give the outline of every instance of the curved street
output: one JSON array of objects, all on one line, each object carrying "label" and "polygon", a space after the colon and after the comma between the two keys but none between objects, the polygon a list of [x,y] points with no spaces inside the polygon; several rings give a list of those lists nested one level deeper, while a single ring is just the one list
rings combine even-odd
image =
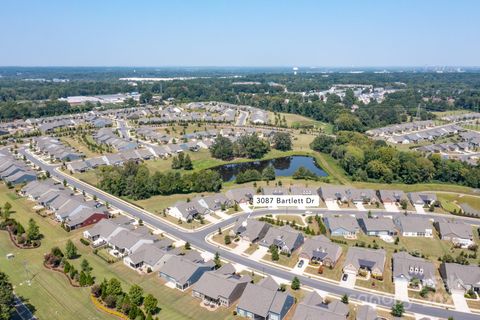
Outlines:
[{"label": "curved street", "polygon": [[[254,270],[261,273],[284,279],[292,279],[294,275],[290,272],[267,264],[251,260],[247,257],[233,253],[219,246],[206,242],[207,235],[231,224],[240,218],[246,217],[250,213],[242,213],[197,231],[190,232],[166,222],[157,216],[116,197],[102,191],[84,182],[80,181],[57,169],[59,165],[52,165],[39,160],[22,147],[18,151],[38,167],[49,172],[51,176],[61,181],[66,180],[68,184],[91,195],[95,195],[99,200],[106,202],[132,216],[142,220],[146,223],[190,244],[202,250],[213,253],[218,252],[222,258]],[[348,294],[350,298],[381,306],[390,309],[395,302],[393,297],[362,290],[344,288],[337,284],[297,275],[303,285],[336,295]],[[406,311],[441,318],[453,317],[457,319],[468,320],[478,320],[480,315],[461,312],[419,303],[405,303]],[[251,216],[265,215],[273,211],[269,209],[260,209],[253,212]],[[326,214],[339,214],[340,212],[330,212],[324,209],[309,209],[313,213]],[[480,225],[480,221],[472,218],[456,217],[448,217],[455,219],[459,218],[469,220],[470,224]],[[304,213],[306,210],[288,209],[288,213]],[[425,214],[424,216],[432,218],[438,218],[442,215],[434,214]],[[393,215],[398,213],[375,211],[375,214],[384,214]],[[358,213],[357,209],[348,211],[342,210],[346,213]]]}]

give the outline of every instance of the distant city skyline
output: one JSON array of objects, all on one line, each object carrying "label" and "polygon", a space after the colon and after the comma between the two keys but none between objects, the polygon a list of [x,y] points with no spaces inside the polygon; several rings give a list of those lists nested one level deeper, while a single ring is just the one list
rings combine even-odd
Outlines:
[{"label": "distant city skyline", "polygon": [[355,1],[351,0],[327,1],[300,0],[296,1],[213,0],[195,1],[129,1],[119,0],[68,2],[56,0],[34,1],[19,1],[7,0],[2,2],[1,37],[0,66],[54,66],[201,67],[339,67],[350,68],[424,66],[480,67],[480,20],[477,16],[480,11],[480,2],[472,0],[450,1]]}]

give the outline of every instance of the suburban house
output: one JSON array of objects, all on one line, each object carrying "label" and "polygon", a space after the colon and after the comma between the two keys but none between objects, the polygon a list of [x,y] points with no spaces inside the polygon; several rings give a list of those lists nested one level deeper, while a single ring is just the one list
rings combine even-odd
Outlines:
[{"label": "suburban house", "polygon": [[415,257],[406,252],[399,252],[393,254],[393,281],[406,281],[410,282],[414,279],[418,279],[423,286],[428,286],[434,288],[436,284],[435,273],[435,267],[433,263],[426,260],[422,258]]},{"label": "suburban house", "polygon": [[285,292],[279,291],[279,285],[270,277],[268,277],[263,279],[257,284],[248,283],[241,297],[236,309],[239,316],[250,319],[283,320],[290,309],[294,304],[294,297]]},{"label": "suburban house", "polygon": [[93,246],[97,247],[108,243],[111,238],[123,230],[134,230],[133,220],[126,217],[120,217],[112,219],[105,219],[101,221],[95,225],[91,228],[83,232],[83,237],[91,241]]},{"label": "suburban house", "polygon": [[468,224],[461,222],[453,222],[447,221],[445,222],[437,222],[433,225],[435,225],[439,233],[442,240],[452,241],[456,245],[460,246],[463,248],[467,248],[474,243],[473,237],[472,226]]},{"label": "suburban house", "polygon": [[143,245],[146,244],[152,244],[158,240],[157,236],[150,234],[148,228],[144,227],[139,227],[133,230],[122,230],[116,234],[110,237],[109,241],[107,242],[108,246],[113,249],[112,253],[116,256],[120,256],[124,257],[133,253]]},{"label": "suburban house", "polygon": [[303,258],[308,260],[312,262],[316,262],[329,267],[334,267],[336,264],[342,253],[342,249],[339,245],[334,243],[329,239],[322,235],[309,238],[307,238],[301,248],[299,258]]},{"label": "suburban house", "polygon": [[256,193],[254,188],[244,187],[246,188],[241,188],[231,189],[226,192],[226,197],[231,200],[239,204],[242,203],[251,203],[253,199],[253,197]]},{"label": "suburban house", "polygon": [[408,198],[413,205],[420,205],[424,206],[426,205],[430,205],[437,201],[437,197],[434,193],[416,192],[411,192],[407,194]]},{"label": "suburban house", "polygon": [[450,292],[453,290],[462,292],[472,290],[480,294],[480,267],[475,265],[464,265],[453,263],[442,263],[440,267],[440,273],[444,281],[447,288]]},{"label": "suburban house", "polygon": [[265,222],[259,221],[255,219],[244,219],[236,222],[232,230],[234,235],[238,235],[245,240],[253,243],[258,241],[264,238],[271,226],[271,225]]},{"label": "suburban house", "polygon": [[283,187],[266,187],[262,188],[262,194],[265,195],[276,195],[274,196],[283,195],[287,195],[289,194],[289,190],[287,188]]},{"label": "suburban house", "polygon": [[192,259],[188,256],[173,256],[160,267],[159,272],[160,277],[173,284],[178,290],[184,291],[199,280],[204,273],[213,269],[214,265],[211,261],[207,262],[197,257]]},{"label": "suburban house", "polygon": [[[160,267],[170,258],[174,255],[174,250],[169,251],[167,247],[160,246],[156,243],[146,243],[139,246],[136,251],[132,254],[123,258],[123,263],[133,269],[145,272],[147,273],[159,271]],[[162,239],[160,242],[163,243]]]},{"label": "suburban house", "polygon": [[226,264],[217,270],[205,272],[197,282],[192,286],[192,295],[197,298],[199,298],[207,304],[211,304],[220,306],[229,307],[235,303],[241,296],[247,285],[252,279],[248,276],[243,276],[236,274],[235,268],[230,264]]},{"label": "suburban house", "polygon": [[184,201],[178,201],[171,207],[167,208],[167,213],[175,218],[179,219],[183,221],[188,221],[193,219],[200,215],[203,215],[207,213],[208,209],[197,202],[199,201],[192,201],[188,202]]},{"label": "suburban house", "polygon": [[362,305],[357,308],[356,320],[377,320],[382,318],[379,318],[376,311],[372,306],[365,304],[366,305]]},{"label": "suburban house", "polygon": [[269,247],[273,245],[277,247],[279,251],[287,253],[291,253],[301,246],[304,240],[303,234],[286,225],[282,227],[278,228],[273,227],[269,228],[264,238],[259,241],[259,244],[263,246]]},{"label": "suburban house", "polygon": [[214,195],[203,197],[197,197],[191,200],[192,203],[196,203],[212,212],[219,211],[223,209],[224,210],[231,206],[231,201],[227,197],[220,193]]},{"label": "suburban house", "polygon": [[330,202],[337,201],[344,202],[344,203],[348,202],[350,198],[349,193],[349,189],[345,187],[341,186],[322,186],[320,189],[320,195],[325,202],[330,201]]},{"label": "suburban house", "polygon": [[296,186],[292,186],[291,188],[290,186],[290,194],[293,195],[318,195],[318,190],[317,188],[309,187]]},{"label": "suburban house", "polygon": [[431,223],[429,219],[423,217],[411,216],[402,216],[395,219],[394,221],[396,225],[399,229],[402,236],[409,237],[433,237],[433,228]]},{"label": "suburban house", "polygon": [[351,189],[349,190],[349,194],[350,200],[354,203],[358,203],[369,204],[378,203],[380,202],[377,196],[375,191],[371,189]]},{"label": "suburban house", "polygon": [[324,218],[325,225],[329,230],[332,236],[346,236],[350,237],[354,236],[359,232],[360,228],[357,221],[354,217],[347,215],[342,216],[338,216],[328,217]]},{"label": "suburban house", "polygon": [[380,217],[374,218],[370,218],[364,217],[358,220],[359,224],[365,234],[371,236],[391,236],[396,234],[396,228],[391,218]]},{"label": "suburban house", "polygon": [[408,199],[406,195],[403,191],[399,190],[379,190],[379,195],[381,199],[384,204],[396,204],[400,203],[400,201],[404,200],[408,201]]},{"label": "suburban house", "polygon": [[311,319],[320,320],[345,320],[349,313],[349,307],[341,302],[337,300],[331,302],[326,304],[321,296],[315,291],[313,291],[307,295],[303,301],[297,305],[295,312],[291,320],[313,320]]},{"label": "suburban house", "polygon": [[357,274],[362,271],[370,272],[372,276],[379,279],[383,278],[383,274],[385,266],[386,258],[386,254],[385,250],[381,249],[377,250],[357,247],[350,247],[347,253],[343,268],[343,272],[348,273]]}]

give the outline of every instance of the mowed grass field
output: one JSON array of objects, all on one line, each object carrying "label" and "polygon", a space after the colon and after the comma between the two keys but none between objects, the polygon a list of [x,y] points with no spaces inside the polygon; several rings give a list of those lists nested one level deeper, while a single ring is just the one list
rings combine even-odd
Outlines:
[{"label": "mowed grass field", "polygon": [[[80,320],[89,319],[116,319],[99,311],[92,304],[89,297],[90,288],[75,288],[71,287],[64,275],[43,268],[43,256],[54,246],[58,246],[63,250],[68,239],[72,240],[79,250],[81,257],[71,261],[78,269],[83,258],[87,259],[93,268],[93,274],[99,283],[105,278],[117,277],[122,283],[125,292],[129,286],[136,283],[143,287],[146,293],[151,293],[158,299],[161,310],[158,315],[160,319],[175,320],[192,319],[190,320],[204,319],[208,320],[231,319],[233,309],[219,309],[215,312],[211,312],[199,306],[199,301],[191,296],[191,292],[184,293],[165,287],[156,273],[146,276],[139,275],[121,262],[109,265],[93,253],[92,249],[80,243],[83,229],[68,233],[49,218],[42,218],[31,210],[34,203],[18,197],[1,183],[0,188],[0,201],[2,205],[7,201],[12,204],[14,213],[11,215],[26,227],[31,217],[37,222],[44,237],[40,248],[25,250],[17,249],[10,241],[6,232],[0,232],[0,270],[8,274],[14,286],[16,292],[36,308],[35,315],[41,319],[76,319]],[[10,260],[5,259],[8,253],[13,253],[16,257]],[[26,281],[31,279],[31,285]]]}]

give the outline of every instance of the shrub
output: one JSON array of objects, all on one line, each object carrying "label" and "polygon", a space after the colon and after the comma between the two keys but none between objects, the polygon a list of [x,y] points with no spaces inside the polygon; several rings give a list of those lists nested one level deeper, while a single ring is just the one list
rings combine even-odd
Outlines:
[{"label": "shrub", "polygon": [[88,246],[90,245],[90,242],[87,240],[83,238],[81,238],[80,241],[83,245]]}]

